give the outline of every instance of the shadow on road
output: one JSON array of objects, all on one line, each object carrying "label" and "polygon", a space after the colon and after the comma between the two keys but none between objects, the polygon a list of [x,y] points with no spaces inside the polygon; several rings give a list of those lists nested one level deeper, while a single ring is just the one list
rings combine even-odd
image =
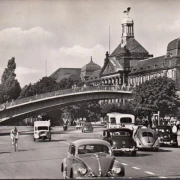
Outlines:
[{"label": "shadow on road", "polygon": [[127,153],[125,154],[118,154],[114,156],[117,157],[121,157],[119,156],[128,157],[134,157],[132,158],[136,157],[139,157],[152,156],[152,154],[141,154],[137,153],[136,156],[132,156],[132,154],[131,153]]},{"label": "shadow on road", "polygon": [[159,152],[173,152],[171,150],[163,149],[159,149]]},{"label": "shadow on road", "polygon": [[12,152],[0,152],[0,154],[10,153]]},{"label": "shadow on road", "polygon": [[65,139],[53,139],[49,142],[55,142],[64,141],[68,141]]}]

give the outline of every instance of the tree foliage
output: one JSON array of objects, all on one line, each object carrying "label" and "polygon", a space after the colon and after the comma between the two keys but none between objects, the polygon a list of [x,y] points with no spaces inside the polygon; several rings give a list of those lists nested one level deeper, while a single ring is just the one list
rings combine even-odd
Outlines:
[{"label": "tree foliage", "polygon": [[8,62],[7,67],[4,71],[1,78],[0,93],[1,99],[0,97],[0,102],[3,103],[7,101],[10,101],[14,99],[14,100],[18,98],[21,92],[21,88],[19,82],[17,81],[15,72],[16,68],[15,58],[13,56]]},{"label": "tree foliage", "polygon": [[163,117],[166,115],[171,116],[175,115],[178,109],[179,99],[178,95],[176,93],[177,90],[175,81],[169,78],[165,77],[159,77],[151,79],[151,80],[141,84],[135,88],[134,93],[135,94],[134,99],[132,103],[137,114],[139,114],[147,116],[151,115],[152,113],[156,113],[160,110],[160,116]]},{"label": "tree foliage", "polygon": [[31,84],[24,86],[19,97],[19,99],[22,98],[33,96],[37,94],[38,96],[38,94],[42,94],[50,92],[59,90],[60,89],[59,85],[53,78],[49,77],[44,77],[37,82],[33,84],[29,83]]},{"label": "tree foliage", "polygon": [[113,104],[105,103],[101,104],[101,114],[104,118],[105,117],[107,113],[114,112],[125,113],[130,114],[134,114],[133,107],[127,100],[124,104],[122,103],[111,103]]}]

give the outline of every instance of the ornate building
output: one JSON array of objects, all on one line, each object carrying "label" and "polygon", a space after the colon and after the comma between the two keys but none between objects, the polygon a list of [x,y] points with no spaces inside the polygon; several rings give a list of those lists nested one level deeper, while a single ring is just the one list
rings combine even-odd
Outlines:
[{"label": "ornate building", "polygon": [[134,24],[133,20],[129,15],[129,13],[127,13],[122,22],[122,32],[121,41],[120,43],[110,56],[106,52],[106,57],[104,61],[104,64],[101,70],[100,75],[101,80],[104,85],[114,84],[123,85],[128,85],[128,76],[131,70],[140,60],[145,59],[146,59],[153,56],[148,53],[148,52],[134,37]]},{"label": "ornate building", "polygon": [[85,65],[81,68],[81,75],[80,75],[82,80],[84,81],[88,81],[89,77],[95,72],[93,71],[101,70],[101,67],[97,64],[93,62],[92,57],[91,58],[91,59],[89,63]]},{"label": "ornate building", "polygon": [[180,40],[179,38],[172,41],[168,44],[167,49],[166,55],[148,59],[143,60],[139,61],[137,65],[134,67],[129,75],[129,83],[134,86],[139,85],[139,84],[156,77],[163,76],[165,76],[171,78],[176,81],[178,90],[180,90]]}]

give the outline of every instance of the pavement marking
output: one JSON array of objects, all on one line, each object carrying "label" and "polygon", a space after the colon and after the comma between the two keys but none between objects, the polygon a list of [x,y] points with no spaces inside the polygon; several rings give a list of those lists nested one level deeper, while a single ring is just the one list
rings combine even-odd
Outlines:
[{"label": "pavement marking", "polygon": [[160,176],[159,177],[160,178],[164,178],[162,179],[166,178],[165,179],[168,177]]},{"label": "pavement marking", "polygon": [[156,174],[148,171],[143,171],[146,173],[151,175],[155,175]]},{"label": "pavement marking", "polygon": [[132,167],[132,168],[137,170],[142,169],[137,167]]},{"label": "pavement marking", "polygon": [[121,163],[122,165],[127,166],[129,164],[123,163]]}]

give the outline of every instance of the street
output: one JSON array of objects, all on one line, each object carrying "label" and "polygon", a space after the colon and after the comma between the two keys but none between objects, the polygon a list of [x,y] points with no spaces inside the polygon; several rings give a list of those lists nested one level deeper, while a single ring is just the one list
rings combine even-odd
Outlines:
[{"label": "street", "polygon": [[[69,143],[73,141],[78,139],[95,138],[101,138],[100,136],[102,133],[103,127],[95,127],[93,133],[82,133],[81,130],[76,130],[75,127],[70,127],[65,133],[62,129],[62,127],[52,127],[52,141],[48,141],[42,142],[41,140],[33,142],[32,128],[29,128],[30,131],[20,130],[19,145],[18,152],[14,152],[13,147],[11,143],[10,136],[5,134],[0,136],[0,178],[5,179],[28,179],[26,178],[33,179],[45,178],[58,179],[63,178],[60,170],[62,160],[66,157]],[[160,178],[169,178],[167,177],[179,178],[180,176],[179,170],[180,162],[180,153],[179,148],[165,147],[160,147],[159,152],[143,151],[138,151],[136,157],[132,157],[131,155],[116,156],[117,160],[119,160],[125,167],[125,178],[149,178],[153,177]],[[180,143],[180,136],[178,136],[179,145]]]}]

